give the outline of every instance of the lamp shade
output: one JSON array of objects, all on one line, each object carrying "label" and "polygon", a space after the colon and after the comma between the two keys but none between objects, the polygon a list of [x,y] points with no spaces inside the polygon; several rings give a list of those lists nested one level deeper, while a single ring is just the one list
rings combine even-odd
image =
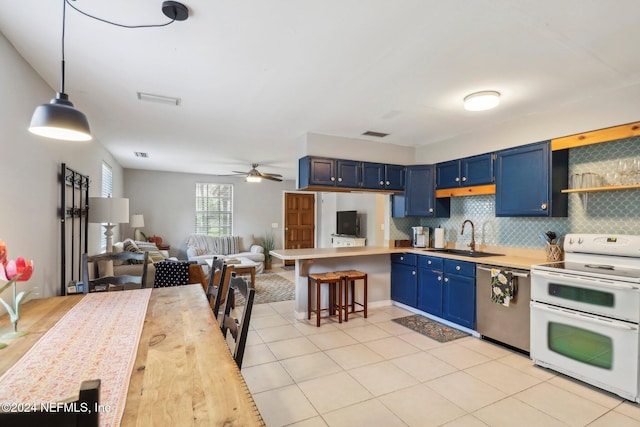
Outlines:
[{"label": "lamp shade", "polygon": [[131,215],[130,221],[129,223],[131,228],[140,228],[144,227],[144,216],[141,214],[133,214],[135,215]]},{"label": "lamp shade", "polygon": [[93,197],[89,197],[89,222],[94,223],[110,223],[114,224],[121,223],[129,223],[129,198]]},{"label": "lamp shade", "polygon": [[56,98],[51,100],[49,104],[43,104],[36,107],[30,124],[29,131],[38,135],[50,138],[75,141],[87,141],[92,139],[88,121],[84,113],[74,108],[73,104],[68,99],[67,93],[57,93]]}]

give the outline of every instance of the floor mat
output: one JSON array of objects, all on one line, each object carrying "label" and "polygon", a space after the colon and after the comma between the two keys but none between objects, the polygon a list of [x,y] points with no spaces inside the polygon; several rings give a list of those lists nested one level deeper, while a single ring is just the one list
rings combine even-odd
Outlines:
[{"label": "floor mat", "polygon": [[469,334],[460,330],[453,328],[420,315],[413,315],[391,320],[406,327],[440,342],[446,342],[467,336],[469,336]]},{"label": "floor mat", "polygon": [[[261,304],[273,302],[291,300],[295,299],[295,284],[289,280],[276,273],[264,273],[256,275],[256,281],[255,285],[256,291],[254,299],[254,304]],[[236,292],[236,305],[240,306],[244,304],[244,298]]]}]

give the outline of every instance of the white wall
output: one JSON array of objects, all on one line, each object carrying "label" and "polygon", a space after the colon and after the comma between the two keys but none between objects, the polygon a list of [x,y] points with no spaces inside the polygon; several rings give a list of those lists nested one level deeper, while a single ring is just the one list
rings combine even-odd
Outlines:
[{"label": "white wall", "polygon": [[[207,175],[125,169],[124,174],[125,187],[124,194],[130,199],[130,212],[144,214],[145,227],[141,230],[148,236],[155,234],[163,237],[163,242],[171,245],[170,254],[186,260],[186,238],[195,231],[195,183],[234,183],[234,234],[246,237],[252,235],[261,240],[267,231],[273,231],[276,237],[276,248],[282,248],[282,216],[284,191],[295,190],[295,182],[291,180],[280,182],[264,181],[260,183],[247,183],[241,177],[222,177]],[[133,231],[128,225],[124,237],[133,237]],[[278,224],[278,229],[272,229],[273,222]]]},{"label": "white wall", "polygon": [[[89,175],[91,179],[90,196],[99,196],[101,183],[101,163],[103,159],[112,164],[114,176],[114,197],[122,194],[122,170],[112,157],[98,141],[82,142],[59,141],[32,135],[27,129],[36,105],[49,102],[55,95],[55,90],[47,85],[0,34],[0,90],[4,100],[0,105],[1,152],[0,161],[0,179],[2,207],[0,211],[0,238],[7,243],[9,259],[23,256],[34,261],[35,271],[30,281],[20,283],[19,289],[38,289],[30,297],[47,297],[56,295],[60,288],[60,220],[59,213],[60,185],[58,178],[61,162],[83,174]],[[100,229],[99,225],[91,225],[89,231],[89,251],[96,251],[99,246]],[[7,289],[1,296],[8,301],[10,293]],[[59,62],[50,66],[58,68]],[[73,91],[69,96],[73,102]],[[76,105],[81,111],[82,105]]]}]

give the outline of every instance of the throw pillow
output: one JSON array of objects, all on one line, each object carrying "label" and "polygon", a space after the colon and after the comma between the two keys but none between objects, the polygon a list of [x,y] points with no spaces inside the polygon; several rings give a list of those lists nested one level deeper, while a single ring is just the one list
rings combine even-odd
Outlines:
[{"label": "throw pillow", "polygon": [[238,253],[239,243],[238,245],[239,237],[237,236],[226,236],[220,238],[220,254],[223,255],[234,254]]},{"label": "throw pillow", "polygon": [[152,263],[163,261],[165,257],[160,251],[154,243],[146,242],[140,242],[136,241],[135,243],[138,247],[141,252],[149,252],[149,258]]}]

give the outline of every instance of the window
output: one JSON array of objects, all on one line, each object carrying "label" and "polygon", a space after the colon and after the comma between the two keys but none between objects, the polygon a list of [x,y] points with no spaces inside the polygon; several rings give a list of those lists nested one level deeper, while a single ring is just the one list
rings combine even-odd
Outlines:
[{"label": "window", "polygon": [[213,236],[225,236],[233,234],[233,184],[227,184],[196,183],[196,220],[195,233]]},{"label": "window", "polygon": [[[111,166],[104,162],[102,164],[102,176],[101,197],[111,197],[113,192],[113,175]],[[102,252],[106,251],[106,236],[101,232],[101,246]]]}]

